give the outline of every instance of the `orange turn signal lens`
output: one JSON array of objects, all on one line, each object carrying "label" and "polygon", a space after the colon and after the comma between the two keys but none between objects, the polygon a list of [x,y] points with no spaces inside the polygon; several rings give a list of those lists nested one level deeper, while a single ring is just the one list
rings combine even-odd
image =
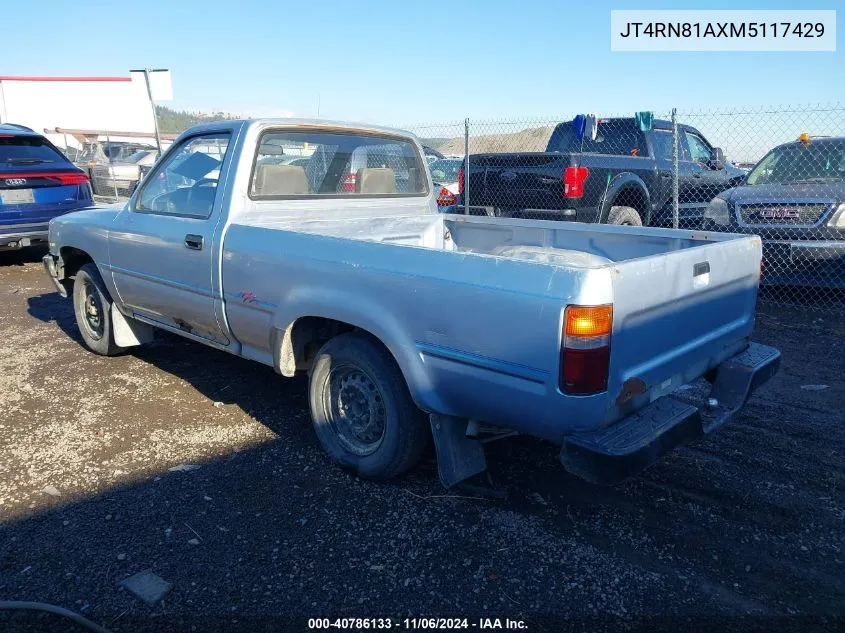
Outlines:
[{"label": "orange turn signal lens", "polygon": [[566,336],[592,337],[610,335],[612,330],[612,304],[597,306],[568,306],[565,315],[565,332]]}]

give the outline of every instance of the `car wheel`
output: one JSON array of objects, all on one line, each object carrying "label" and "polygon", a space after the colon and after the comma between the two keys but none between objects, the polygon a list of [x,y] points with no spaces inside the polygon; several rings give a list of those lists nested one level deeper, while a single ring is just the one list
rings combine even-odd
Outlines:
[{"label": "car wheel", "polygon": [[120,352],[123,348],[118,347],[114,341],[111,320],[112,301],[105,287],[96,265],[91,262],[82,266],[76,274],[73,287],[73,304],[77,325],[86,346],[95,353],[106,356],[111,356]]},{"label": "car wheel", "polygon": [[338,336],[328,341],[317,353],[309,378],[309,397],[312,419],[317,436],[324,449],[335,462],[365,478],[386,479],[399,475],[416,465],[427,446],[430,432],[426,416],[415,406],[401,371],[391,354],[377,341],[365,334],[354,332]]},{"label": "car wheel", "polygon": [[642,227],[642,220],[638,211],[632,207],[622,206],[613,206],[610,210],[607,223],[610,224]]}]

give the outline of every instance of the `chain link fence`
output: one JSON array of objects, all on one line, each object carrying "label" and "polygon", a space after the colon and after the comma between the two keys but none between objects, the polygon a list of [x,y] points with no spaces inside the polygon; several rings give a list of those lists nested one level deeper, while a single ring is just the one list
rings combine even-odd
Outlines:
[{"label": "chain link fence", "polygon": [[410,127],[426,145],[445,157],[429,160],[433,179],[443,194],[455,194],[454,205],[442,207],[449,212],[504,217],[670,227],[695,231],[720,231],[759,235],[763,241],[764,257],[761,283],[764,295],[776,301],[823,309],[845,305],[845,104],[835,104],[735,110],[665,110],[595,115],[573,115],[565,118],[458,122]]}]

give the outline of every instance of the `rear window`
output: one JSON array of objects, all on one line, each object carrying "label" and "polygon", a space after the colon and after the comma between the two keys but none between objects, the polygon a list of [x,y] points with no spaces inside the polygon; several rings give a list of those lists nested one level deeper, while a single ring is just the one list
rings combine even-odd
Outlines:
[{"label": "rear window", "polygon": [[427,179],[421,157],[415,145],[407,139],[342,131],[279,131],[267,131],[262,136],[254,165],[250,193],[252,198],[329,197],[353,197],[360,196],[379,197],[424,195],[428,193]]},{"label": "rear window", "polygon": [[8,136],[0,134],[0,163],[8,165],[28,165],[48,163],[68,163],[67,159],[45,139],[37,136]]},{"label": "rear window", "polygon": [[439,159],[430,163],[430,169],[433,181],[440,184],[456,182],[458,179],[458,169],[463,165],[463,160]]},{"label": "rear window", "polygon": [[579,139],[575,132],[571,122],[561,124],[555,130],[549,145],[549,150],[565,153],[593,153],[611,155],[648,156],[643,135],[632,119],[599,119],[597,126],[596,139],[585,136]]}]

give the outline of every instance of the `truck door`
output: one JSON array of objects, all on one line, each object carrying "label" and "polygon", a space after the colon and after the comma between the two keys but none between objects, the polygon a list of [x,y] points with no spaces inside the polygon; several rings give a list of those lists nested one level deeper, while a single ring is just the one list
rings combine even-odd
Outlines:
[{"label": "truck door", "polygon": [[221,292],[214,285],[219,245],[214,243],[215,229],[222,215],[221,203],[230,161],[233,129],[203,132],[184,139],[169,151],[146,178],[127,206],[117,217],[109,238],[110,264],[115,285],[123,303],[137,316],[191,333],[202,338],[224,344],[229,342],[215,312],[215,299]]},{"label": "truck door", "polygon": [[[657,181],[651,194],[651,202],[655,205],[653,218],[655,224],[664,225],[671,223],[672,215],[672,204],[673,160],[672,141],[673,135],[671,129],[654,128],[649,135],[651,142],[651,149],[657,168]],[[679,167],[685,156],[678,141],[678,153]]]},{"label": "truck door", "polygon": [[687,155],[688,170],[686,180],[681,179],[682,191],[681,224],[689,226],[691,221],[697,227],[702,219],[704,209],[715,196],[727,187],[727,172],[723,165],[721,169],[714,169],[710,167],[711,155],[711,147],[703,138],[689,130],[681,130]]}]

